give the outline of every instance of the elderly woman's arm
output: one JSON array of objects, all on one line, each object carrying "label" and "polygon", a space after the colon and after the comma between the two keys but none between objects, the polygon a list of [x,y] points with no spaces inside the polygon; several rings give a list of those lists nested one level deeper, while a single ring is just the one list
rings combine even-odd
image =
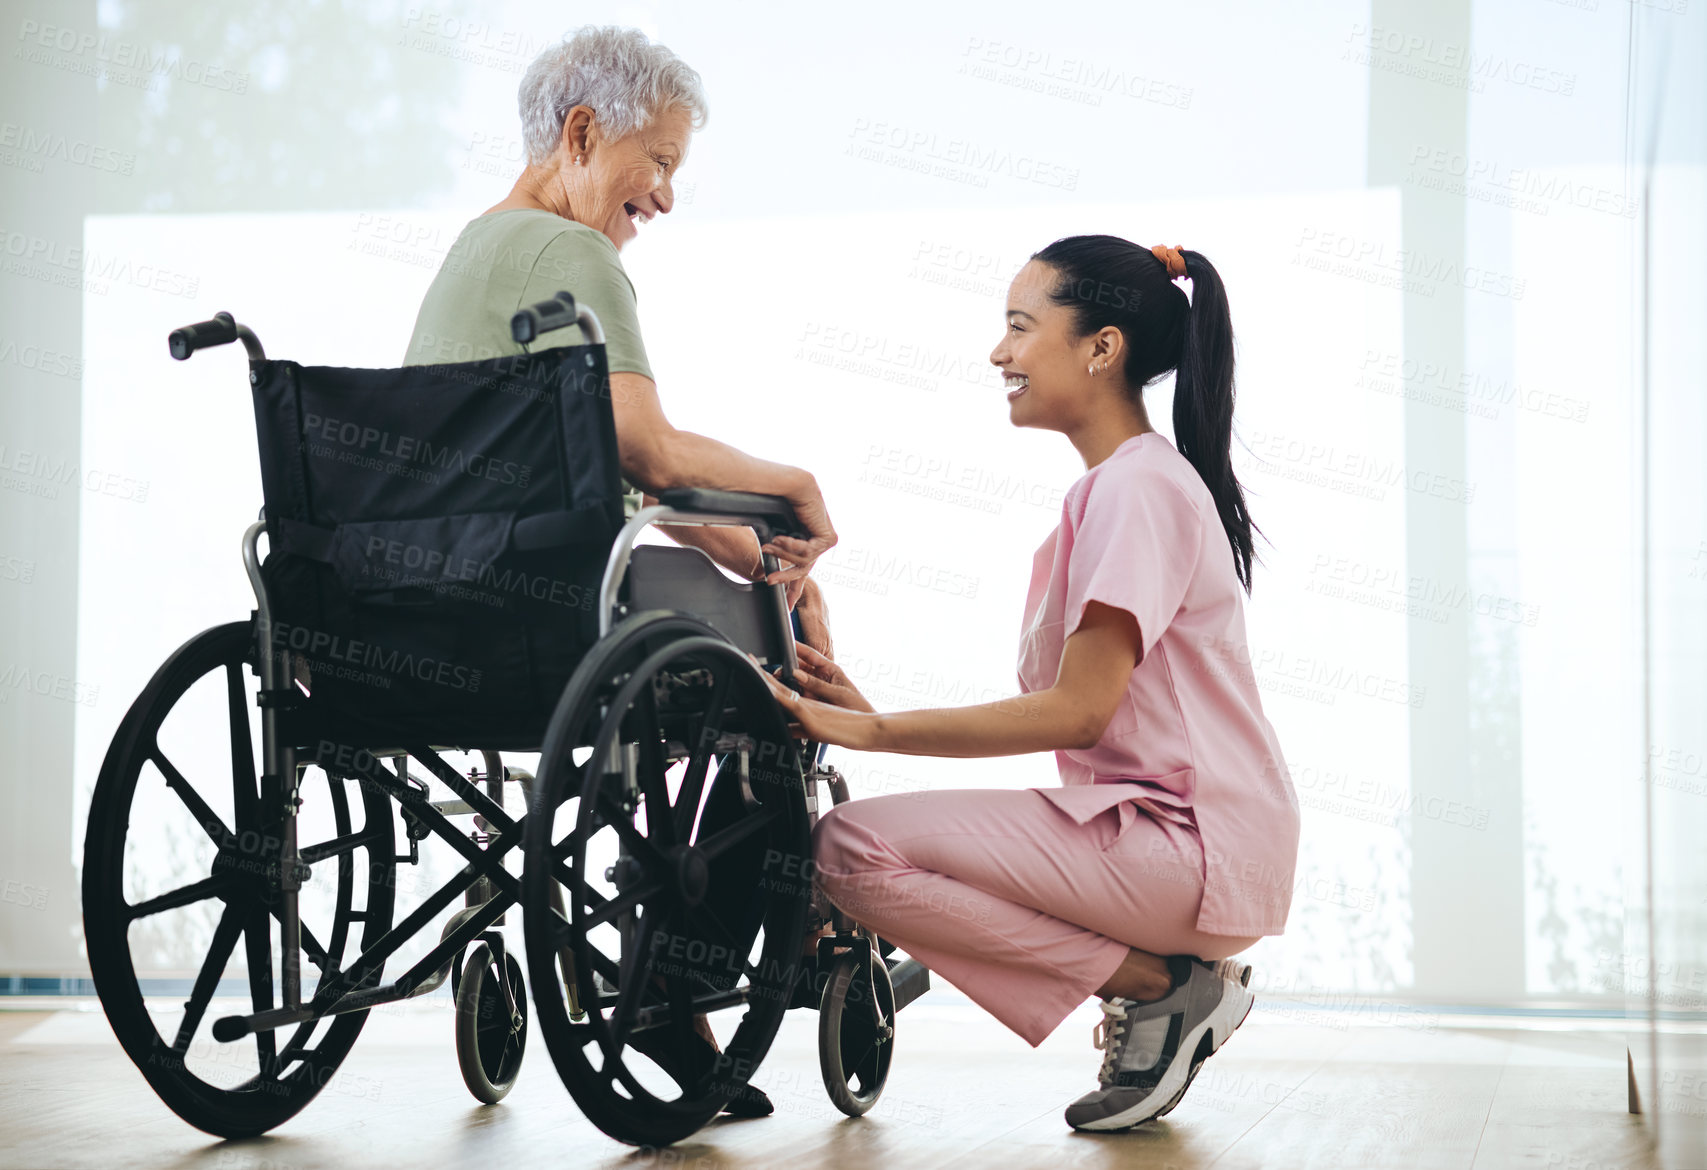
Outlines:
[{"label": "elderly woman's arm", "polygon": [[[695,547],[705,552],[713,561],[747,580],[755,580],[762,576],[759,543],[752,529],[699,525],[673,525],[657,524],[659,530],[681,545]],[[641,504],[648,507],[659,503],[654,495],[646,493]]]},{"label": "elderly woman's arm", "polygon": [[778,535],[762,548],[789,564],[767,578],[772,583],[793,581],[806,576],[814,561],[837,542],[816,480],[805,470],[753,457],[715,439],[675,428],[663,414],[653,380],[638,374],[619,372],[610,375],[614,415],[623,474],[638,487],[651,494],[678,487],[701,487],[779,495],[790,501],[800,522],[812,536],[807,541]]}]

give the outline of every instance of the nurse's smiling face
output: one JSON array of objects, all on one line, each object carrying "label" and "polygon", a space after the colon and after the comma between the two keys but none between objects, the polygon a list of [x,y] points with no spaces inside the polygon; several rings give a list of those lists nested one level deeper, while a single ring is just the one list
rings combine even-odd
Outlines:
[{"label": "nurse's smiling face", "polygon": [[1055,303],[1052,296],[1061,279],[1057,269],[1033,259],[1021,269],[1009,289],[1003,337],[989,359],[1002,370],[1013,425],[1073,433],[1104,408],[1103,398],[1112,390],[1118,391],[1125,342],[1118,330],[1109,328],[1084,336],[1077,335],[1072,309]]}]

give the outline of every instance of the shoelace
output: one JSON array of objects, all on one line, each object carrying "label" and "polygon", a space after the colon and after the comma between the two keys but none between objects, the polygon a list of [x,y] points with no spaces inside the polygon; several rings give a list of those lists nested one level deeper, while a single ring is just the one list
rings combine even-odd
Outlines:
[{"label": "shoelace", "polygon": [[1099,1082],[1105,1084],[1112,1080],[1120,1040],[1127,1018],[1126,1008],[1118,1002],[1102,1001],[1100,1005],[1105,1017],[1093,1027],[1093,1045],[1105,1052],[1099,1075]]}]

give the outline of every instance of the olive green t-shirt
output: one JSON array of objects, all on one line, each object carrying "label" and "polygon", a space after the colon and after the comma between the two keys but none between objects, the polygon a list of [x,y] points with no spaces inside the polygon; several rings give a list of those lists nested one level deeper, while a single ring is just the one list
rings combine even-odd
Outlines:
[{"label": "olive green t-shirt", "polygon": [[[540,209],[509,209],[481,215],[468,223],[452,245],[420,308],[405,363],[410,365],[480,360],[523,353],[523,347],[511,339],[510,320],[517,310],[566,290],[596,313],[605,333],[608,370],[652,376],[639,331],[635,291],[608,236],[594,229]],[[553,346],[584,344],[579,327],[571,326],[547,336],[541,343]]]},{"label": "olive green t-shirt", "polygon": [[[505,209],[472,219],[452,244],[420,307],[404,364],[415,365],[482,360],[521,353],[525,347],[511,339],[510,320],[517,310],[566,290],[595,312],[604,331],[608,370],[652,377],[638,325],[636,294],[614,244],[602,232],[540,209]],[[570,326],[541,338],[539,346],[577,345],[586,343],[579,326]],[[630,516],[639,507],[640,493],[624,478],[625,510]]]}]

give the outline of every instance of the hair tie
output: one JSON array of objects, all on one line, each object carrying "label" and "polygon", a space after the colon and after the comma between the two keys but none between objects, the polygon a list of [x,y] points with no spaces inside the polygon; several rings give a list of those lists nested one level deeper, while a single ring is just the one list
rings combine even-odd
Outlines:
[{"label": "hair tie", "polygon": [[1182,252],[1182,246],[1177,245],[1170,248],[1163,245],[1156,245],[1150,249],[1153,255],[1165,265],[1169,279],[1173,280],[1187,276],[1186,264]]}]

